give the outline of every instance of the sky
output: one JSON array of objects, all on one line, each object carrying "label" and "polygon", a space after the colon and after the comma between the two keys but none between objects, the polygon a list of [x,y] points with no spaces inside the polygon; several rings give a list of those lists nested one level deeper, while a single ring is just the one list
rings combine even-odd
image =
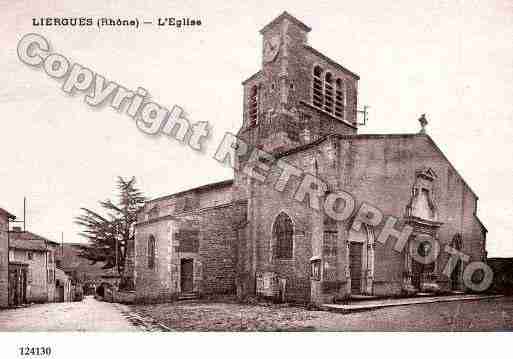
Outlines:
[{"label": "sky", "polygon": [[[359,107],[370,106],[369,121],[358,133],[417,133],[419,114],[426,113],[429,121],[428,132],[479,197],[478,215],[488,229],[487,249],[490,256],[513,256],[512,154],[513,144],[513,1],[295,1],[166,1],[134,2],[88,0],[71,4],[60,1],[0,1],[0,61],[1,71],[0,106],[4,126],[0,133],[0,149],[4,157],[0,169],[0,206],[22,218],[24,196],[28,197],[27,229],[57,240],[63,231],[65,242],[81,242],[80,229],[73,221],[83,207],[98,209],[98,201],[113,197],[116,176],[136,177],[140,188],[150,198],[230,178],[232,172],[211,158],[226,131],[237,132],[242,120],[242,81],[260,69],[261,60],[261,28],[285,10],[310,26],[309,44],[359,75]],[[183,107],[192,121],[209,121],[214,135],[206,142],[206,153],[197,153],[173,139],[144,135],[131,118],[108,107],[92,108],[84,102],[84,94],[68,95],[61,90],[61,82],[46,75],[44,71],[24,65],[15,54],[18,41],[31,31],[45,36],[55,51],[130,89],[146,88],[155,102],[170,108],[175,104]],[[151,27],[138,28],[81,28],[32,26],[32,18],[43,17],[81,17],[142,18],[155,21],[157,17],[188,17],[201,20],[203,25],[197,28]]]}]

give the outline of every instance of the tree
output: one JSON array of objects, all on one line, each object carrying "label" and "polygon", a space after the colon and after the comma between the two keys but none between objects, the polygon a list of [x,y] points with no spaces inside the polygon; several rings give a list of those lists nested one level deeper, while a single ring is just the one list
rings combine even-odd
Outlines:
[{"label": "tree", "polygon": [[115,268],[120,276],[123,277],[128,243],[134,240],[135,231],[133,226],[137,220],[137,213],[144,205],[146,199],[142,193],[136,186],[136,180],[133,176],[130,181],[118,176],[117,183],[118,198],[115,203],[109,199],[108,200],[99,202],[105,212],[105,216],[97,212],[86,208],[80,208],[84,212],[76,218],[75,222],[85,228],[80,234],[89,240],[89,246],[84,247],[79,256],[91,260],[93,264],[100,262],[104,263],[103,269]]}]

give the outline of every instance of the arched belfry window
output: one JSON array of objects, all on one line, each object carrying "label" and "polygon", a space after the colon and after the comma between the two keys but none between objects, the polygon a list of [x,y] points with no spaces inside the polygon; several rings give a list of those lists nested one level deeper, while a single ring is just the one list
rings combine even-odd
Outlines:
[{"label": "arched belfry window", "polygon": [[257,124],[258,114],[259,100],[259,96],[258,85],[253,85],[250,90],[249,103],[249,114],[250,126],[255,125]]},{"label": "arched belfry window", "polygon": [[147,245],[148,251],[148,268],[154,268],[155,264],[155,237],[152,235],[151,234],[148,240],[148,247]]},{"label": "arched belfry window", "polygon": [[334,83],[332,74],[328,72],[325,77],[325,98],[324,109],[326,112],[333,113],[334,95]]},{"label": "arched belfry window", "polygon": [[276,258],[281,259],[293,259],[293,231],[294,233],[293,224],[291,218],[285,213],[281,212],[277,217],[274,224],[273,229],[273,234],[275,238],[276,244]]},{"label": "arched belfry window", "polygon": [[328,71],[326,71],[318,65],[315,65],[313,70],[312,93],[312,100],[313,106],[338,118],[344,119],[347,106],[347,84],[342,79],[338,78]]},{"label": "arched belfry window", "polygon": [[343,118],[343,117],[345,106],[346,97],[344,92],[344,84],[342,80],[337,78],[336,82],[335,99],[335,109],[334,113],[336,117]]},{"label": "arched belfry window", "polygon": [[315,66],[313,74],[313,105],[319,108],[323,108],[323,71],[321,67],[319,66]]}]

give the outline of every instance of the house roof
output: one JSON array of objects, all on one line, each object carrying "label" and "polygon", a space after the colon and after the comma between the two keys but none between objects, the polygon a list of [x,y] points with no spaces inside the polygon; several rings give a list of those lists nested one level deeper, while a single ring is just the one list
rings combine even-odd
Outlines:
[{"label": "house roof", "polygon": [[16,216],[10,213],[4,209],[0,207],[0,214],[5,216],[9,218],[10,219],[15,219],[16,217]]},{"label": "house roof", "polygon": [[59,243],[55,242],[44,237],[36,234],[29,231],[10,231],[9,236],[12,240],[39,240],[44,241],[51,245],[59,245]]},{"label": "house roof", "polygon": [[33,240],[13,239],[11,238],[9,242],[9,247],[13,249],[32,251],[39,251],[44,252],[49,251],[44,241],[40,240]]}]

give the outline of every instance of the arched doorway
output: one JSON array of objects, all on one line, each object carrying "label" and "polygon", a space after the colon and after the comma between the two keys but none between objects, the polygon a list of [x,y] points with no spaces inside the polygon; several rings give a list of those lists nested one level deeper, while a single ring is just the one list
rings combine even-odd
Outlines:
[{"label": "arched doorway", "polygon": [[[460,280],[462,269],[462,265],[461,260],[457,260],[457,262],[451,274],[450,280],[451,286],[451,290],[456,291],[460,290]],[[453,238],[451,245],[451,247],[461,252],[462,248],[462,238],[460,234],[456,234]]]}]

